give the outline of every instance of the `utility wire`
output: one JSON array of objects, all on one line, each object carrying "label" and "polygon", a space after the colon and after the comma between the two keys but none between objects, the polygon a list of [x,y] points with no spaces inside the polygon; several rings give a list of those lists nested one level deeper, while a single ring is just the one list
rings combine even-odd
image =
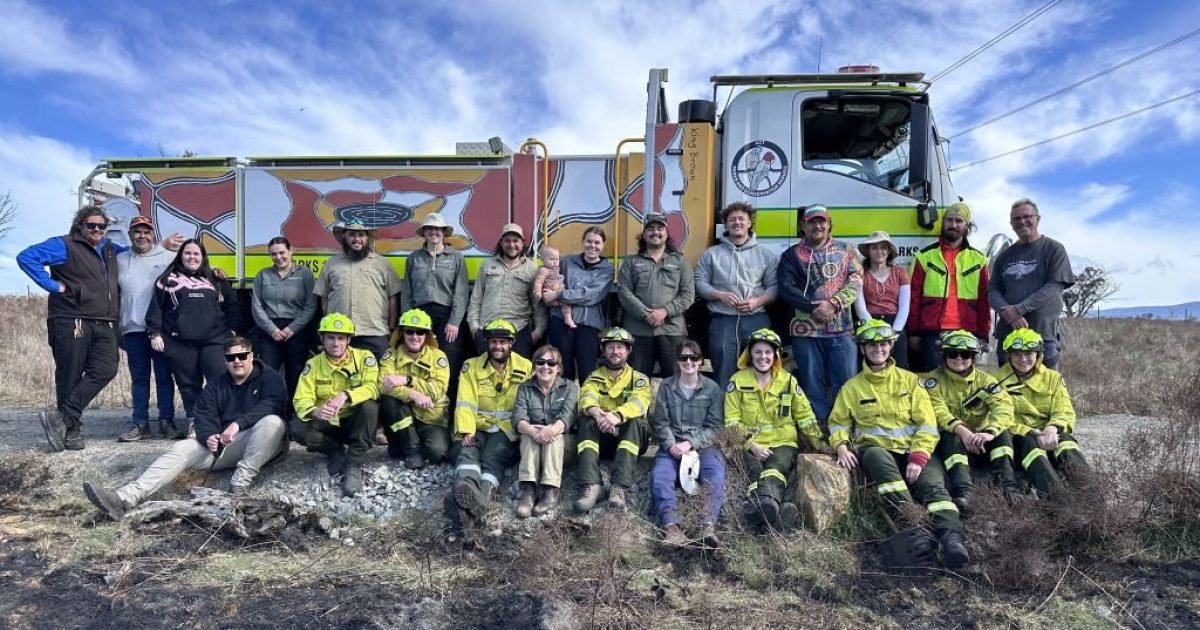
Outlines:
[{"label": "utility wire", "polygon": [[[851,60],[850,65],[857,64],[868,64],[872,63],[870,56],[876,52],[883,44],[888,42],[906,22],[905,15],[901,19],[897,20],[892,29],[883,37],[877,39],[875,45],[864,54],[858,56],[856,60]],[[915,10],[907,14],[907,16],[914,16],[924,12],[931,0],[924,0],[920,6]]]},{"label": "utility wire", "polygon": [[1134,63],[1200,34],[1200,28],[1189,33],[1094,74],[1039,98],[1024,104],[1016,108],[970,127],[946,138],[950,140],[964,136],[980,128],[991,124],[1032,107],[1057,97],[1065,93]]},{"label": "utility wire", "polygon": [[927,81],[930,85],[964,65],[1007,37],[1042,15],[1061,2],[1063,0],[1052,0],[1035,11],[998,34],[990,40],[969,53],[938,73]]},{"label": "utility wire", "polygon": [[1142,108],[1056,136],[1016,149],[986,158],[968,163],[964,165],[950,168],[950,173],[1005,157],[1100,127],[1148,111],[1200,94],[1200,88]]}]

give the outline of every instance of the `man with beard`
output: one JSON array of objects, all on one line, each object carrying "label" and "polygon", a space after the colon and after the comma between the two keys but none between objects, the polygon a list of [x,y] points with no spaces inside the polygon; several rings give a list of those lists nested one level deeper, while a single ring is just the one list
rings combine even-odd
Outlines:
[{"label": "man with beard", "polygon": [[677,249],[674,240],[669,237],[666,215],[659,213],[650,213],[645,216],[642,232],[638,239],[638,254],[622,263],[619,274],[618,295],[620,303],[625,312],[625,324],[633,338],[633,368],[644,374],[652,374],[657,360],[663,377],[674,376],[677,346],[687,337],[685,313],[695,299],[695,278],[692,268]]},{"label": "man with beard", "polygon": [[318,329],[323,351],[308,361],[301,374],[293,400],[297,421],[292,423],[292,435],[294,440],[307,446],[309,451],[324,453],[327,458],[327,470],[331,477],[342,474],[341,486],[345,496],[353,496],[362,490],[363,481],[361,465],[372,444],[378,421],[379,364],[370,351],[349,346],[356,331],[356,324],[343,314],[333,313],[321,318]]},{"label": "man with beard", "polygon": [[580,390],[577,451],[578,457],[578,477],[581,487],[580,496],[575,505],[576,511],[584,515],[593,508],[602,494],[599,460],[601,456],[613,458],[608,506],[611,510],[624,511],[632,497],[628,496],[637,485],[634,476],[636,459],[647,449],[650,435],[647,417],[651,399],[650,381],[647,376],[626,364],[634,343],[633,337],[624,329],[612,328],[605,333],[600,343],[605,364],[587,377]]},{"label": "man with beard", "polygon": [[459,392],[454,419],[454,433],[461,446],[457,460],[455,486],[445,505],[453,533],[460,533],[463,522],[474,523],[483,517],[492,504],[494,490],[499,486],[506,469],[519,459],[519,449],[512,416],[519,385],[532,374],[532,364],[529,359],[513,351],[517,330],[512,323],[500,319],[488,321],[480,330],[487,343],[487,352],[464,362],[459,382]]},{"label": "man with beard", "polygon": [[370,350],[377,362],[389,346],[390,336],[398,320],[398,296],[401,290],[401,280],[388,260],[372,251],[373,243],[372,229],[356,219],[345,223],[339,222],[333,226],[333,235],[342,246],[342,252],[328,259],[322,269],[313,291],[321,300],[323,313],[340,313],[347,316],[354,322],[357,332],[351,342],[353,347]]},{"label": "man with beard", "polygon": [[799,449],[799,434],[803,433],[812,450],[824,448],[825,442],[808,401],[794,376],[783,369],[781,353],[782,340],[771,328],[763,328],[751,333],[749,344],[738,359],[739,371],[734,374],[726,388],[724,404],[725,425],[744,440],[744,463],[749,479],[746,502],[742,508],[746,525],[782,530],[784,523],[794,520],[798,510],[794,504],[784,501],[789,478],[795,466]]},{"label": "man with beard", "polygon": [[494,320],[505,320],[514,326],[516,330],[512,351],[523,357],[531,357],[534,345],[544,336],[548,323],[546,307],[542,301],[533,299],[532,290],[538,269],[536,264],[524,254],[526,243],[522,226],[515,223],[503,225],[501,238],[496,247],[494,257],[486,261],[480,268],[468,303],[467,322],[473,334],[477,348],[484,348],[487,342],[482,330],[483,324]]},{"label": "man with beard", "polygon": [[939,341],[944,331],[965,330],[986,341],[991,325],[991,314],[988,299],[988,262],[985,254],[970,246],[966,236],[975,229],[968,204],[958,202],[948,207],[943,216],[939,241],[920,250],[913,259],[911,273],[911,309],[907,324],[908,340],[911,349],[919,352],[919,365],[914,365],[914,371],[931,371],[940,367]]},{"label": "man with beard", "polygon": [[824,422],[841,387],[855,372],[856,350],[851,336],[853,331],[852,307],[862,287],[862,268],[851,245],[832,239],[833,223],[827,208],[821,204],[798,208],[802,221],[803,240],[783,252],[777,269],[778,279],[777,285],[780,297],[795,310],[790,326],[793,356],[800,385],[811,403],[818,420]]},{"label": "man with beard", "polygon": [[85,481],[83,487],[87,498],[108,517],[117,520],[148,497],[174,481],[183,472],[190,469],[219,470],[237,467],[230,481],[231,494],[244,496],[262,467],[274,460],[288,448],[284,416],[288,410],[287,390],[282,376],[256,359],[249,339],[235,336],[224,343],[224,349],[227,373],[206,385],[195,406],[196,438],[179,441],[150,465],[136,480],[113,491],[94,481]]}]

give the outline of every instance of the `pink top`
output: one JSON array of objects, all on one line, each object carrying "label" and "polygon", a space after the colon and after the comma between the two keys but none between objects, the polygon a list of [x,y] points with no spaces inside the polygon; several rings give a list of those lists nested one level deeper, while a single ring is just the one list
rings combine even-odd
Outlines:
[{"label": "pink top", "polygon": [[910,285],[910,280],[906,271],[902,266],[892,265],[886,280],[882,282],[869,271],[864,269],[863,278],[863,294],[867,311],[873,315],[898,315],[900,287]]}]

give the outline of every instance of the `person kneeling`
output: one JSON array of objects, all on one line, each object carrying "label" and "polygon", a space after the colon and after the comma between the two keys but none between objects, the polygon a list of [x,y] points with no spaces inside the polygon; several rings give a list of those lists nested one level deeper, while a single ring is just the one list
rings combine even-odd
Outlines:
[{"label": "person kneeling", "polygon": [[1014,407],[1013,429],[1016,461],[1020,461],[1030,485],[1043,495],[1063,490],[1065,486],[1059,473],[1066,475],[1069,481],[1071,476],[1087,470],[1088,465],[1072,433],[1076,418],[1069,393],[1060,374],[1043,364],[1044,341],[1037,331],[1026,328],[1012,331],[1004,340],[1003,347],[1009,361],[997,372],[997,379],[1005,385]]},{"label": "person kneeling", "polygon": [[940,351],[944,364],[921,380],[921,385],[927,389],[941,433],[937,452],[946,467],[948,486],[952,499],[964,516],[969,508],[968,496],[973,488],[971,466],[989,468],[996,484],[1011,498],[1019,494],[1013,463],[1013,442],[1009,428],[1013,421],[1012,399],[994,377],[976,368],[975,363],[981,347],[981,341],[967,330],[955,330],[942,333]]},{"label": "person kneeling", "polygon": [[447,423],[448,392],[450,377],[449,361],[445,353],[440,350],[432,328],[432,318],[421,309],[411,309],[400,317],[401,340],[383,354],[380,387],[382,395],[380,413],[388,443],[388,455],[393,458],[403,458],[408,469],[421,469],[427,462],[438,463],[445,459],[450,445],[450,435]]},{"label": "person kneeling", "polygon": [[[654,509],[664,530],[664,543],[672,545],[686,544],[687,539],[680,526],[675,489],[680,467],[698,466],[697,478],[705,503],[702,517],[700,537],[706,546],[715,548],[720,544],[715,529],[724,497],[725,471],[724,457],[715,442],[724,425],[724,397],[716,382],[698,373],[702,359],[699,344],[687,338],[677,348],[677,369],[675,375],[664,379],[660,385],[655,407],[650,423],[659,445],[651,475],[651,495]],[[691,495],[699,490],[691,483],[683,488]]]},{"label": "person kneeling", "polygon": [[293,403],[299,422],[293,423],[293,439],[306,445],[310,451],[323,453],[327,458],[327,471],[332,477],[342,473],[341,487],[345,496],[353,496],[363,489],[362,465],[367,451],[371,448],[378,421],[379,366],[371,351],[348,346],[355,332],[354,322],[341,313],[331,313],[321,319],[318,328],[323,351],[308,361],[301,373]]},{"label": "person kneeling", "polygon": [[[564,433],[570,429],[579,394],[578,384],[562,377],[562,359],[560,351],[552,346],[543,346],[534,353],[534,378],[524,381],[518,388],[513,414],[520,437],[520,460],[519,471],[520,493],[517,510],[517,517],[541,516],[552,511],[559,501],[566,441]],[[535,493],[539,480],[542,488],[541,497],[535,502]]]},{"label": "person kneeling", "polygon": [[970,561],[963,539],[963,528],[958,509],[945,489],[945,471],[940,460],[933,454],[939,438],[936,419],[926,390],[919,385],[917,375],[897,367],[889,355],[898,336],[883,320],[869,320],[858,327],[856,337],[864,357],[864,369],[846,383],[839,393],[830,416],[830,443],[836,446],[838,464],[852,470],[861,463],[868,480],[874,484],[894,521],[910,520],[902,506],[912,503],[914,494],[931,515],[943,554],[943,564],[950,569],[962,568]]},{"label": "person kneeling", "polygon": [[223,470],[237,466],[230,482],[231,494],[242,497],[262,467],[287,450],[285,415],[288,407],[287,390],[282,376],[255,359],[251,342],[243,337],[233,337],[224,343],[226,374],[207,384],[195,404],[196,438],[179,441],[167,452],[154,461],[136,480],[113,491],[96,481],[84,481],[83,488],[88,499],[106,515],[115,520],[189,469]]}]

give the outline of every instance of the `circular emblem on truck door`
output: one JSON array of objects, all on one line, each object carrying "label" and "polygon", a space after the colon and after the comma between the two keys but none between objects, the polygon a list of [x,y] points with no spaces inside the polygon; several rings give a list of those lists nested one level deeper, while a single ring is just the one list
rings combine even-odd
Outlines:
[{"label": "circular emblem on truck door", "polygon": [[786,181],[788,173],[788,160],[786,155],[777,144],[766,140],[756,140],[740,148],[735,154],[731,164],[731,175],[736,186],[745,194],[755,197],[767,196],[779,190]]}]

